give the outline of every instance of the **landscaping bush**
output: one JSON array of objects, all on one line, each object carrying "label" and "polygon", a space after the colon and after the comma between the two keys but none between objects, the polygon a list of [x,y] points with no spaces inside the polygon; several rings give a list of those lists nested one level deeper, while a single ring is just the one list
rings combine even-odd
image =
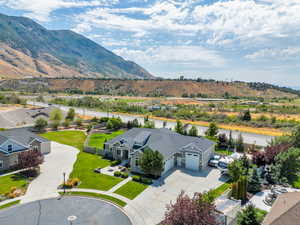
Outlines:
[{"label": "landscaping bush", "polygon": [[123,173],[122,172],[121,177],[125,179],[129,177],[129,174],[127,173]]},{"label": "landscaping bush", "polygon": [[113,166],[113,167],[118,165],[122,162],[120,160],[116,160],[111,162],[111,166]]},{"label": "landscaping bush", "polygon": [[123,176],[121,175],[123,174],[119,171],[115,171],[114,174],[114,176],[119,177]]},{"label": "landscaping bush", "polygon": [[138,176],[133,176],[132,179],[134,181],[142,183],[149,185],[152,184],[152,179],[144,177]]},{"label": "landscaping bush", "polygon": [[140,182],[141,181],[141,177],[139,176],[133,176],[132,179],[133,181]]},{"label": "landscaping bush", "polygon": [[141,182],[145,184],[149,185],[153,183],[152,180],[153,179],[142,177],[140,182]]},{"label": "landscaping bush", "polygon": [[63,183],[63,187],[66,188],[72,188],[78,185],[79,185],[80,180],[78,179],[80,178],[71,178],[73,179],[68,179],[67,182],[66,181],[64,185]]}]

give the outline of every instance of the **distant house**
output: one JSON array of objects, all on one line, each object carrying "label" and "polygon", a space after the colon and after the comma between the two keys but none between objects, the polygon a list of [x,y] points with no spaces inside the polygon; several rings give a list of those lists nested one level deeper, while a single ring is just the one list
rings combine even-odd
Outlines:
[{"label": "distant house", "polygon": [[289,193],[285,193],[278,196],[272,207],[270,212],[268,213],[263,222],[262,225],[299,225],[300,223],[300,193],[298,192],[293,192]]},{"label": "distant house", "polygon": [[19,128],[17,129],[12,129],[5,131],[0,131],[0,171],[6,170],[12,168],[18,164],[18,153],[33,149],[39,150],[44,154],[51,152],[50,141],[39,136],[31,132],[24,128]]},{"label": "distant house", "polygon": [[133,128],[125,133],[105,143],[105,149],[114,159],[121,160],[128,160],[131,166],[132,171],[140,173],[142,172],[139,165],[139,160],[145,148],[149,148],[162,154],[164,158],[164,173],[175,167],[184,168],[195,171],[197,171],[207,168],[209,160],[214,153],[214,149],[215,143],[205,138],[199,137],[184,136],[165,128],[158,129],[138,128]]},{"label": "distant house", "polygon": [[45,120],[49,120],[50,114],[54,107],[43,107],[41,108],[35,108],[31,109],[25,108],[21,108],[13,110],[0,112],[0,128],[8,128],[6,129],[20,127],[29,126],[33,125],[38,118],[44,118]]}]

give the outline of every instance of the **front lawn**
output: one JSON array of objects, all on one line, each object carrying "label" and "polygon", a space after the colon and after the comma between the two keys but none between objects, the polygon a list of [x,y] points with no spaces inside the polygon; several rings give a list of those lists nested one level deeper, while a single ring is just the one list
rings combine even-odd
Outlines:
[{"label": "front lawn", "polygon": [[231,151],[219,149],[216,149],[215,152],[216,154],[228,156],[234,153]]},{"label": "front lawn", "polygon": [[83,147],[86,136],[83,131],[58,131],[56,132],[49,132],[41,135],[50,140],[75,147],[79,149],[80,153],[77,155],[77,159],[74,165],[72,173],[70,174],[70,178],[79,178],[81,182],[78,188],[83,188],[96,189],[106,191],[110,189],[124,179],[102,174],[95,173],[94,169],[99,167],[103,168],[110,165],[110,161],[102,158],[103,157],[93,154],[83,152]]},{"label": "front lawn", "polygon": [[20,200],[16,200],[16,201],[11,202],[0,206],[0,210],[1,209],[7,208],[20,203]]},{"label": "front lawn", "polygon": [[26,189],[28,182],[26,177],[20,173],[16,173],[18,174],[7,175],[7,176],[0,177],[0,195],[5,195],[5,194],[10,192],[12,187],[16,187],[18,189]]},{"label": "front lawn", "polygon": [[103,149],[103,148],[105,141],[107,141],[116,137],[124,133],[123,129],[118,131],[116,131],[110,134],[99,133],[95,133],[90,136],[89,144],[87,144],[91,147],[93,147]]},{"label": "front lawn", "polygon": [[300,189],[300,176],[299,174],[297,180],[292,183],[292,185],[295,189],[296,188]]},{"label": "front lawn", "polygon": [[115,193],[123,196],[127,198],[132,200],[145,190],[148,186],[149,185],[147,185],[133,181],[129,181],[114,192]]},{"label": "front lawn", "polygon": [[258,220],[262,222],[264,218],[267,214],[267,211],[262,210],[257,208],[255,208],[256,214],[258,218]]},{"label": "front lawn", "polygon": [[227,182],[221,185],[215,189],[211,190],[212,194],[214,197],[214,199],[218,198],[220,196],[231,187],[231,184]]},{"label": "front lawn", "polygon": [[127,203],[121,200],[114,197],[108,195],[95,193],[85,192],[67,192],[64,194],[63,192],[59,192],[59,194],[64,195],[69,195],[82,196],[98,198],[110,201],[122,207],[126,206]]}]

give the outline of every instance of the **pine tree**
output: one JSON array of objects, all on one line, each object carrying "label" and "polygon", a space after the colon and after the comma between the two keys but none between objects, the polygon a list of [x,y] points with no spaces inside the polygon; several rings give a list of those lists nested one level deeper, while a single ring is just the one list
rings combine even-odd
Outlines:
[{"label": "pine tree", "polygon": [[249,176],[248,188],[248,192],[252,193],[256,193],[261,191],[262,187],[260,181],[258,173],[256,169],[254,169],[250,177]]},{"label": "pine tree", "polygon": [[245,148],[244,150],[244,143],[243,138],[241,133],[240,133],[237,140],[236,145],[236,151],[239,152],[244,152]]}]

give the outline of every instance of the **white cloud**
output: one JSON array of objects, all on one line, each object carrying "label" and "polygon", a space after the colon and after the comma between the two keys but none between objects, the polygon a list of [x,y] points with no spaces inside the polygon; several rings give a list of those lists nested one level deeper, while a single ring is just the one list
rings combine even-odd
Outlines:
[{"label": "white cloud", "polygon": [[293,57],[299,55],[300,55],[300,47],[287,47],[289,48],[279,49],[263,49],[255,52],[251,54],[246,55],[245,58],[253,60],[256,59],[261,59],[259,58],[268,59],[276,58],[279,59],[288,59],[289,57]]},{"label": "white cloud", "polygon": [[[254,41],[264,41],[270,38],[285,38],[293,35],[300,36],[300,0],[266,0],[262,1],[248,0],[229,0],[215,2],[207,5],[199,5],[199,1],[185,1],[159,0],[154,4],[149,6],[128,8],[98,8],[92,9],[82,14],[78,18],[78,25],[73,29],[82,32],[90,31],[94,27],[132,32],[135,37],[143,37],[149,33],[162,32],[168,32],[173,36],[177,35],[181,36],[188,35],[196,37],[199,36],[209,44],[219,44],[221,45],[231,43],[234,41],[243,41],[247,40]],[[134,17],[135,12],[145,16],[142,18]]]},{"label": "white cloud", "polygon": [[79,0],[0,0],[0,4],[4,5],[11,8],[18,10],[26,11],[27,13],[23,14],[26,16],[36,19],[40,21],[48,21],[51,13],[52,12],[58,9],[67,8],[95,7],[104,6],[105,6],[114,4],[118,2],[118,0],[94,0],[90,1],[84,0],[83,1]]},{"label": "white cloud", "polygon": [[226,60],[221,56],[216,51],[203,48],[199,46],[160,46],[156,47],[150,48],[144,51],[140,50],[134,50],[126,48],[122,48],[114,50],[115,53],[122,56],[126,59],[136,61],[142,63],[160,63],[169,64],[167,63],[186,65],[198,65],[199,67],[204,66],[210,67],[211,66],[218,67],[226,65]]}]

